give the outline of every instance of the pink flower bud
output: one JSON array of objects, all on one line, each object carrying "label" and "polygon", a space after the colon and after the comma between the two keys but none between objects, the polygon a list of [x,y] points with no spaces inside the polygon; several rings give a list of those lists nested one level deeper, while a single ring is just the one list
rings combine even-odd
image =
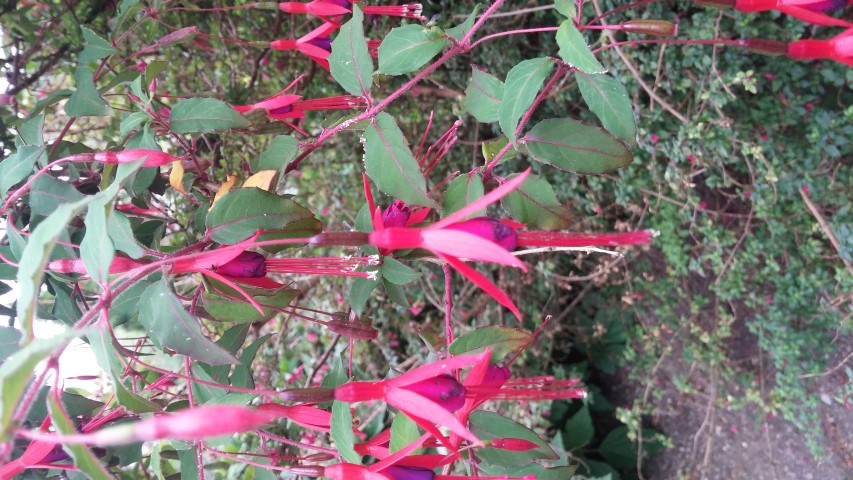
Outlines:
[{"label": "pink flower bud", "polygon": [[121,164],[130,163],[145,158],[142,167],[156,167],[170,164],[174,162],[182,159],[158,150],[143,149],[139,148],[137,149],[131,149],[118,152],[103,152],[95,153],[93,157],[94,161],[109,164]]},{"label": "pink flower bud", "polygon": [[241,253],[235,258],[220,266],[217,271],[222,274],[234,278],[258,278],[263,277],[267,274],[266,263],[266,258],[260,253],[246,251]]},{"label": "pink flower bud", "polygon": [[508,251],[514,250],[517,245],[517,234],[515,230],[497,220],[490,217],[478,217],[472,219],[463,221],[448,225],[446,228],[461,231],[475,235],[490,241],[502,247]]},{"label": "pink flower bud", "polygon": [[665,20],[645,19],[634,19],[621,24],[622,30],[628,33],[633,33],[654,36],[660,36],[664,37],[677,35],[677,25]]},{"label": "pink flower bud", "polygon": [[397,200],[384,210],[382,218],[383,224],[386,228],[395,227],[405,227],[410,217],[411,213],[410,209],[401,200]]},{"label": "pink flower bud", "polygon": [[456,380],[453,376],[446,374],[441,375],[404,386],[405,389],[416,393],[440,405],[448,411],[452,412],[462,407],[465,402],[466,391],[465,387]]},{"label": "pink flower bud", "polygon": [[394,480],[433,480],[435,473],[431,470],[423,468],[393,465],[382,470],[382,473]]},{"label": "pink flower bud", "polygon": [[518,438],[496,438],[491,441],[491,447],[511,451],[516,451],[518,452],[532,450],[539,447],[536,443],[526,440]]}]

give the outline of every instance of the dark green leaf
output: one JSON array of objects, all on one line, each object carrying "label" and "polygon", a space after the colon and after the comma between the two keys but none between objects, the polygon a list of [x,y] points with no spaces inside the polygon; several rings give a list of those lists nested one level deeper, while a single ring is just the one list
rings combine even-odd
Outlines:
[{"label": "dark green leaf", "polygon": [[169,119],[170,130],[175,133],[192,133],[220,131],[250,126],[250,122],[226,103],[212,98],[189,98],[178,102],[172,107]]},{"label": "dark green leaf", "polygon": [[33,214],[38,215],[47,216],[53,213],[62,205],[73,203],[84,199],[84,195],[79,192],[69,183],[61,181],[48,175],[42,175],[31,184],[29,196],[31,209]]},{"label": "dark green leaf", "polygon": [[68,330],[58,335],[50,338],[41,338],[33,340],[13,353],[0,366],[0,433],[6,438],[12,438],[9,429],[12,425],[12,417],[20,399],[31,380],[34,371],[38,363],[72,339],[84,333],[82,330]]},{"label": "dark green leaf", "polygon": [[368,176],[375,182],[380,190],[411,205],[434,206],[434,202],[428,197],[426,190],[426,181],[417,161],[412,154],[401,131],[392,117],[385,112],[381,112],[372,121],[364,133],[365,157],[365,166]]},{"label": "dark green leaf", "polygon": [[[609,433],[598,447],[599,452],[609,464],[619,469],[624,469],[633,468],[637,465],[638,443],[628,438],[629,431],[627,426],[620,426]],[[653,429],[643,429],[643,454],[644,458],[661,450],[664,446],[657,440],[657,432]]]},{"label": "dark green leaf", "polygon": [[133,285],[114,298],[110,311],[110,321],[112,326],[116,327],[136,318],[139,310],[139,300],[141,296],[148,287],[152,285],[152,282],[146,281],[141,281]]},{"label": "dark green leaf", "polygon": [[499,79],[472,65],[472,77],[465,91],[465,108],[470,113],[481,123],[489,123],[498,121],[500,109],[504,92],[504,83]]},{"label": "dark green leaf", "polygon": [[30,115],[18,128],[18,133],[21,143],[20,145],[16,138],[16,146],[28,145],[35,146],[44,146],[44,115],[32,113]]},{"label": "dark green leaf", "polygon": [[48,277],[48,281],[55,292],[53,307],[51,311],[54,317],[69,326],[72,326],[80,320],[82,313],[74,300],[71,296],[72,292],[71,288],[63,283],[52,278]]},{"label": "dark green leaf", "polygon": [[48,107],[60,101],[70,97],[73,93],[73,90],[67,89],[60,89],[49,94],[37,102],[31,111],[31,115],[36,115],[40,114]]},{"label": "dark green leaf", "polygon": [[251,171],[255,173],[262,170],[272,170],[281,171],[291,160],[295,159],[299,152],[299,143],[297,139],[288,135],[275,136],[265,151],[261,153],[259,157],[251,162]]},{"label": "dark green leaf", "polygon": [[[80,444],[69,443],[63,445],[63,449],[74,459],[74,465],[87,475],[90,479],[97,480],[111,480],[114,478],[87,446]],[[64,408],[58,395],[49,394],[47,399],[48,401],[48,409],[54,426],[59,434],[71,435],[78,433],[73,423]]]},{"label": "dark green leaf", "polygon": [[[93,410],[103,408],[104,404],[98,401],[92,400],[86,397],[66,391],[62,391],[61,396],[62,403],[65,407],[67,412],[70,417],[76,417],[87,414],[93,413]],[[47,405],[47,397],[52,387],[42,386],[39,390],[31,408],[27,415],[26,420],[33,423],[40,423],[48,416]]]},{"label": "dark green leaf", "polygon": [[602,66],[591,52],[584,39],[580,31],[573,25],[572,20],[564,20],[560,26],[556,35],[556,40],[559,47],[559,55],[568,64],[586,73],[603,73],[607,70]]},{"label": "dark green leaf", "polygon": [[5,199],[6,193],[9,189],[28,177],[33,173],[33,169],[39,159],[44,155],[46,151],[44,146],[39,146],[21,145],[14,154],[8,157],[0,163],[0,200]]},{"label": "dark green leaf", "polygon": [[421,277],[421,273],[418,271],[413,269],[391,257],[384,257],[380,270],[382,277],[392,283],[399,285],[404,285],[416,280]]},{"label": "dark green leaf", "polygon": [[15,352],[20,349],[19,343],[23,335],[21,331],[12,327],[0,326],[0,362],[3,361]]},{"label": "dark green leaf", "polygon": [[593,438],[595,431],[587,405],[585,405],[567,421],[563,429],[562,435],[565,451],[573,451],[588,444]]},{"label": "dark green leaf", "polygon": [[520,119],[532,105],[545,80],[553,69],[554,60],[546,57],[541,57],[522,61],[511,69],[504,83],[504,92],[498,114],[498,119],[502,132],[515,144],[517,139],[516,132]]},{"label": "dark green leaf", "polygon": [[85,46],[78,58],[78,64],[83,64],[94,60],[98,60],[113,54],[117,53],[116,49],[107,41],[100,37],[93,31],[85,27],[81,26]]},{"label": "dark green leaf", "polygon": [[531,334],[518,329],[500,326],[488,326],[473,330],[455,339],[449,348],[450,353],[457,355],[479,353],[488,348],[492,349],[491,362],[495,363],[501,361],[508,353],[516,351],[528,345],[532,339]]},{"label": "dark green leaf", "polygon": [[179,353],[212,365],[231,364],[238,363],[237,358],[227,351],[205,337],[202,333],[197,319],[185,311],[180,301],[171,291],[164,279],[147,288],[140,300],[139,322],[145,327],[147,332],[154,342],[163,347],[169,348]]},{"label": "dark green leaf", "polygon": [[447,41],[440,33],[417,24],[409,24],[392,29],[383,40],[378,49],[378,61],[379,69],[377,73],[388,75],[399,75],[415,71],[421,67],[442,50]]},{"label": "dark green leaf", "polygon": [[636,128],[631,101],[628,97],[627,91],[621,82],[606,74],[592,74],[588,75],[579,71],[576,77],[582,96],[592,112],[598,117],[605,129],[618,138],[629,144],[636,144]]},{"label": "dark green leaf", "polygon": [[120,124],[119,131],[122,137],[129,135],[133,131],[137,130],[138,132],[140,126],[150,121],[150,116],[144,112],[136,112],[124,115]]},{"label": "dark green leaf", "polygon": [[514,220],[543,230],[558,230],[567,228],[572,222],[570,213],[560,204],[552,187],[544,178],[530,174],[520,187],[503,198],[502,203]]},{"label": "dark green leaf", "polygon": [[350,306],[357,314],[361,315],[364,311],[365,306],[373,291],[380,283],[379,279],[372,279],[359,277],[354,279],[351,285],[349,296]]},{"label": "dark green leaf", "polygon": [[[225,322],[252,323],[275,314],[277,310],[270,308],[264,308],[266,314],[262,316],[254,307],[243,299],[234,300],[229,298],[211,293],[204,293],[203,298],[203,303],[206,311],[216,320]],[[271,295],[251,295],[263,308],[268,306],[282,309],[288,306],[299,294],[299,290],[283,289]]]},{"label": "dark green leaf", "polygon": [[469,417],[472,433],[482,440],[491,440],[496,438],[505,439],[522,439],[536,444],[538,448],[522,451],[514,451],[489,447],[479,449],[478,454],[482,459],[490,464],[506,467],[518,467],[526,465],[538,459],[558,460],[559,456],[551,447],[534,432],[526,427],[496,413],[484,411],[475,411]]},{"label": "dark green leaf", "polygon": [[[421,435],[417,424],[403,412],[398,412],[392,421],[389,448],[390,452],[394,453],[406,447],[417,440]],[[416,455],[422,452],[423,448],[418,448],[410,454]]]},{"label": "dark green leaf", "polygon": [[260,347],[271,338],[271,335],[266,335],[256,340],[242,351],[240,358],[241,364],[235,367],[230,379],[231,385],[242,388],[254,388],[255,384],[252,377],[251,369],[251,365]]},{"label": "dark green leaf", "polygon": [[406,291],[401,286],[391,282],[383,278],[382,280],[383,286],[389,298],[397,304],[403,307],[409,308],[410,304],[406,295]]},{"label": "dark green leaf", "polygon": [[567,171],[590,174],[604,173],[629,165],[634,158],[624,145],[602,129],[586,125],[570,119],[549,119],[539,123],[521,140],[526,144],[530,156],[538,161],[550,164]]},{"label": "dark green leaf", "polygon": [[[223,244],[234,244],[249,238],[259,229],[269,232],[259,237],[261,241],[266,240],[295,237],[300,233],[305,233],[309,236],[319,232],[318,222],[308,210],[291,200],[257,188],[241,188],[228,193],[217,201],[206,217],[206,223],[213,240]],[[295,231],[297,228],[306,232]]]},{"label": "dark green leaf", "polygon": [[355,436],[352,430],[352,426],[353,418],[348,403],[338,401],[334,401],[332,405],[331,426],[331,435],[337,450],[343,459],[349,463],[361,465],[361,456],[354,451]]},{"label": "dark green leaf", "polygon": [[458,42],[468,33],[475,23],[477,15],[481,9],[481,4],[478,3],[463,23],[454,27],[445,30],[446,35],[452,38]]},{"label": "dark green leaf", "polygon": [[103,116],[110,113],[111,109],[107,103],[101,98],[99,93],[93,82],[93,72],[87,68],[78,66],[74,75],[76,90],[65,104],[65,110],[68,115],[73,117],[86,116]]},{"label": "dark green leaf", "polygon": [[106,280],[109,273],[109,269],[115,254],[115,248],[108,232],[108,222],[105,210],[112,208],[112,201],[104,202],[100,199],[90,203],[85,221],[86,233],[80,245],[80,254],[89,275],[95,282],[102,282]]},{"label": "dark green leaf", "polygon": [[137,259],[141,258],[145,253],[143,249],[134,238],[131,224],[126,215],[117,211],[113,211],[110,216],[109,231],[109,235],[113,242],[116,249],[125,253],[132,258]]},{"label": "dark green leaf", "polygon": [[352,8],[352,18],[341,27],[335,39],[332,43],[332,51],[328,59],[331,74],[340,85],[348,92],[354,95],[363,96],[368,95],[372,84],[373,64],[363,31],[363,14],[358,5],[354,4]]},{"label": "dark green leaf", "polygon": [[[449,183],[446,191],[443,197],[443,206],[442,215],[446,216],[459,210],[463,207],[484,196],[484,188],[480,174],[476,171],[468,174],[458,176]],[[485,215],[485,208],[473,213],[466,218],[476,217]]]},{"label": "dark green leaf", "polygon": [[117,355],[112,343],[113,337],[107,327],[98,325],[92,334],[88,335],[87,339],[96,360],[101,369],[109,374],[118,403],[134,413],[158,412],[162,409],[156,404],[134,393],[123,384],[120,377],[124,372],[124,367]]}]

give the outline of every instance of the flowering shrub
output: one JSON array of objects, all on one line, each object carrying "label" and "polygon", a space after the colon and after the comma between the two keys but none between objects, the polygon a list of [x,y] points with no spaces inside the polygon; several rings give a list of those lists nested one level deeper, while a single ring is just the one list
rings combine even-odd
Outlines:
[{"label": "flowering shrub", "polygon": [[[4,279],[15,279],[19,288],[14,325],[1,328],[4,364],[0,365],[0,479],[31,470],[78,470],[95,479],[141,468],[159,476],[175,468],[166,452],[176,452],[182,477],[197,478],[224,465],[250,468],[259,479],[276,471],[333,479],[568,478],[575,469],[541,435],[508,417],[483,409],[485,402],[583,399],[587,394],[579,379],[550,376],[513,377],[511,365],[536,338],[531,332],[492,324],[458,336],[454,310],[453,282],[469,281],[523,322],[526,310],[489,275],[498,264],[528,271],[524,255],[536,251],[611,248],[652,243],[653,232],[637,226],[632,232],[567,232],[572,222],[541,170],[600,175],[630,165],[637,134],[628,92],[598,59],[583,32],[602,29],[658,37],[677,34],[669,20],[603,22],[620,8],[586,20],[570,2],[557,2],[558,24],[481,36],[480,29],[507,5],[499,0],[458,22],[428,21],[419,5],[389,6],[332,1],[261,3],[227,7],[186,7],[124,0],[96,30],[80,24],[82,43],[73,72],[73,88],[54,91],[35,102],[20,89],[2,99],[15,109],[15,136],[0,167],[0,192],[8,242],[0,247]],[[484,146],[470,171],[436,174],[458,139],[459,119],[426,148],[432,117],[416,151],[394,113],[394,104],[429,80],[430,74],[497,37],[552,31],[557,48],[513,65],[506,74],[473,65],[464,98],[464,116],[470,122],[495,123],[502,136]],[[404,303],[425,262],[438,263],[444,278],[443,332],[421,365],[388,379],[388,372],[359,371],[352,360],[353,351],[380,339],[365,302],[381,284],[392,301]],[[269,336],[248,343],[250,323],[304,320],[346,343],[351,360],[314,385],[314,373],[304,387],[262,388],[252,375],[254,358]],[[352,228],[343,222],[325,222],[298,184],[308,168],[332,176],[332,165],[321,165],[328,148],[358,153],[352,176],[363,169],[363,206]],[[225,85],[219,68],[196,72],[212,92],[169,91],[169,76],[181,73],[177,58],[219,48],[222,52],[259,55],[250,77]],[[827,58],[849,63],[849,30],[831,40],[784,44],[762,40],[632,40],[628,42],[715,43],[801,58]],[[80,337],[89,343],[110,384],[101,395],[78,396],[59,380],[69,367],[58,361],[71,340]],[[573,78],[602,128],[562,116],[538,120],[540,108],[567,78]],[[339,312],[316,309],[305,275],[348,280],[349,298]],[[20,34],[30,43],[50,32],[49,5],[28,1],[16,15],[45,27]],[[276,11],[275,30],[230,27],[242,16],[270,16]],[[66,324],[66,332],[51,338],[35,338],[37,317]],[[366,401],[383,423],[369,429],[355,418]],[[240,147],[269,142],[255,158],[247,159]],[[136,327],[145,333],[131,348],[121,341]],[[90,123],[100,136],[73,131],[75,123]],[[261,76],[276,95],[258,93]],[[842,25],[827,15],[820,12],[820,25]],[[797,8],[772,7],[814,20]],[[227,443],[220,438],[237,434],[247,440]],[[355,131],[359,142],[340,141]],[[208,14],[221,22],[198,20]],[[54,133],[45,125],[64,125]]]}]

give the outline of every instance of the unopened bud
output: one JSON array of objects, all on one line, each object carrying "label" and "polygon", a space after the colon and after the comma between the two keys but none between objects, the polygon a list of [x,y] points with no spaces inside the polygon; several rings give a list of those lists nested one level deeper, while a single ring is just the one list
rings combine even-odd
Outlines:
[{"label": "unopened bud", "polygon": [[322,387],[314,387],[312,388],[305,388],[287,389],[279,392],[278,396],[281,400],[303,403],[322,403],[334,400],[334,389]]},{"label": "unopened bud", "polygon": [[423,468],[406,466],[393,465],[382,470],[382,474],[394,480],[433,480],[435,477],[435,473],[431,470]]},{"label": "unopened bud", "polygon": [[536,443],[526,440],[518,438],[496,438],[491,441],[490,446],[494,448],[518,452],[532,450],[540,447]]},{"label": "unopened bud", "polygon": [[301,476],[314,477],[321,477],[325,475],[325,467],[318,465],[303,465],[299,466],[288,467],[288,472]]},{"label": "unopened bud", "polygon": [[741,46],[753,52],[773,56],[786,55],[788,51],[788,44],[781,41],[765,39],[744,39],[739,41]]},{"label": "unopened bud", "polygon": [[369,317],[363,316],[351,320],[349,314],[339,313],[334,313],[331,320],[327,321],[325,324],[332,332],[337,333],[345,337],[360,340],[372,340],[378,337],[378,331],[372,327],[372,321]]},{"label": "unopened bud", "polygon": [[236,257],[218,268],[218,272],[224,275],[235,278],[258,278],[266,276],[266,258],[260,253],[246,251],[241,253]]},{"label": "unopened bud", "polygon": [[625,22],[621,24],[622,30],[628,33],[633,33],[654,36],[659,36],[664,37],[677,35],[677,25],[671,22],[663,20],[645,19],[636,19]]},{"label": "unopened bud", "polygon": [[410,209],[401,200],[397,200],[384,210],[382,217],[383,224],[386,228],[395,227],[405,227],[411,215]]},{"label": "unopened bud", "polygon": [[451,375],[447,374],[444,374],[402,387],[407,390],[412,391],[440,405],[447,410],[452,412],[462,407],[465,403],[466,391],[465,387],[460,383]]}]

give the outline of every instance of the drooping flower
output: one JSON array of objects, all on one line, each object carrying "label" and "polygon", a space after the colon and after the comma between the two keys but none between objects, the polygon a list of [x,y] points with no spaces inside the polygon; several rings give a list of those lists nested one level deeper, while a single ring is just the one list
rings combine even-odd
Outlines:
[{"label": "drooping flower", "polygon": [[340,26],[336,24],[327,22],[296,40],[288,39],[277,40],[270,42],[269,47],[276,50],[296,50],[304,54],[329,71],[329,67],[328,58],[331,52],[331,40],[328,36]]},{"label": "drooping flower", "polygon": [[[177,161],[181,161],[181,158],[169,154],[161,151],[148,149],[136,148],[138,149],[129,149],[117,152],[108,151],[106,152],[100,152],[92,154],[92,161],[108,164],[121,164],[130,163],[145,158],[142,167],[155,167],[167,165]],[[84,156],[89,154],[80,154]]]},{"label": "drooping flower", "polygon": [[788,43],[786,53],[788,57],[800,60],[811,59],[829,59],[843,63],[849,66],[853,66],[853,27],[828,40],[820,40],[810,39],[797,41]]},{"label": "drooping flower", "polygon": [[776,10],[811,24],[825,26],[852,27],[853,23],[821,13],[827,11],[837,10],[849,4],[849,0],[696,0],[701,4],[718,7],[730,7],[743,12],[760,12]]},{"label": "drooping flower", "polygon": [[[294,14],[310,14],[328,21],[328,17],[349,14],[352,10],[352,1],[348,0],[315,0],[307,3],[299,2],[283,2],[278,5],[282,11]],[[421,20],[426,20],[421,14],[423,9],[422,4],[405,4],[396,6],[381,6],[367,5],[362,7],[362,10],[365,15],[377,15],[410,18]]]},{"label": "drooping flower", "polygon": [[233,106],[236,111],[243,113],[256,109],[266,110],[268,118],[280,120],[289,119],[303,118],[306,111],[336,110],[366,108],[366,100],[361,96],[347,95],[305,100],[301,100],[302,96],[280,93],[254,104]]}]

